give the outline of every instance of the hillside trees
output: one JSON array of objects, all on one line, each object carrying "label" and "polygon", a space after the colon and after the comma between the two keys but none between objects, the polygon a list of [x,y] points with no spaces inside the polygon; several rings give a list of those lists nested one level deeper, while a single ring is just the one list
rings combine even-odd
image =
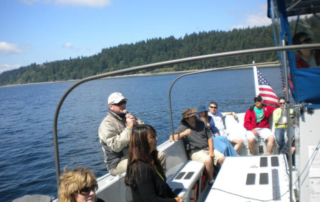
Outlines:
[{"label": "hillside trees", "polygon": [[[20,84],[38,82],[59,81],[79,79],[89,76],[116,70],[152,63],[186,57],[247,49],[274,46],[271,26],[261,27],[239,29],[235,29],[228,31],[221,31],[217,30],[213,31],[187,34],[185,36],[178,38],[173,37],[148,39],[130,44],[124,44],[114,47],[105,48],[98,54],[88,57],[81,56],[64,60],[50,62],[46,62],[41,65],[33,63],[28,66],[5,72],[0,75],[0,85],[16,84]],[[167,66],[163,69],[156,69],[153,71],[163,71],[172,70],[177,71],[193,69],[202,69],[238,65],[251,63],[253,59],[257,62],[264,62],[277,60],[277,53],[265,53],[262,54],[239,56],[229,58],[211,59],[197,62],[176,64],[170,67]],[[311,19],[306,19],[309,24],[319,29],[320,23],[315,22]],[[316,33],[314,36],[319,37]]]}]

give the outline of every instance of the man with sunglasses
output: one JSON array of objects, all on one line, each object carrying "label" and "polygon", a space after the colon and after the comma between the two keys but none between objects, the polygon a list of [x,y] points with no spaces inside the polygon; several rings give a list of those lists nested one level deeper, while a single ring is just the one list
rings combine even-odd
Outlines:
[{"label": "man with sunglasses", "polygon": [[267,155],[271,155],[274,144],[274,136],[270,130],[269,119],[272,115],[275,108],[271,106],[262,104],[262,96],[258,96],[254,98],[255,105],[249,108],[246,113],[245,115],[244,122],[244,127],[245,127],[247,131],[246,135],[248,140],[248,144],[251,155],[255,155],[255,142],[257,141],[258,137],[261,137],[265,142],[267,139]]},{"label": "man with sunglasses", "polygon": [[[126,107],[127,99],[122,94],[118,92],[113,92],[108,98],[109,111],[106,117],[102,121],[99,128],[98,133],[100,143],[101,143],[105,158],[105,162],[110,174],[117,175],[125,173],[127,168],[128,146],[134,125],[143,123],[141,120],[137,119],[131,114],[127,112]],[[165,155],[162,151],[158,151],[158,156],[164,169],[165,169]]]},{"label": "man with sunglasses", "polygon": [[[307,68],[320,66],[320,50],[305,49],[301,49],[297,51],[298,55],[296,57],[296,65],[298,69],[303,68]],[[303,32],[298,32],[300,33],[295,34],[292,40],[294,45],[306,44],[310,44],[312,43],[312,39],[310,38],[309,37],[307,33]]]},{"label": "man with sunglasses", "polygon": [[127,163],[127,157],[128,145],[132,131],[133,126],[138,122],[133,115],[129,113],[126,113],[126,107],[127,99],[122,94],[118,92],[113,92],[108,98],[108,102],[109,110],[107,115],[102,121],[98,130],[99,140],[102,146],[103,151],[105,156],[105,162],[110,174],[115,175],[121,174],[126,171]]},{"label": "man with sunglasses", "polygon": [[230,142],[235,144],[234,148],[239,154],[239,150],[243,145],[243,139],[235,134],[230,134],[228,130],[226,129],[224,121],[226,115],[231,115],[236,119],[238,118],[236,113],[234,112],[227,112],[221,113],[218,109],[218,104],[215,102],[211,102],[209,105],[209,107],[208,116],[212,117],[213,120],[217,129],[218,129],[218,134],[215,135],[226,136],[229,141]]}]

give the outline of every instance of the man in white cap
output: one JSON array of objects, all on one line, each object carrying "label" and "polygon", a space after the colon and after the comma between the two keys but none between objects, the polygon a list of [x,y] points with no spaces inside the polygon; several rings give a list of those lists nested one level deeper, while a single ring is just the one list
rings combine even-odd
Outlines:
[{"label": "man in white cap", "polygon": [[[105,162],[110,174],[114,175],[118,175],[126,172],[127,165],[128,151],[128,146],[132,130],[135,124],[141,124],[142,122],[138,120],[131,114],[126,112],[126,107],[127,99],[120,92],[115,92],[109,95],[108,100],[109,111],[106,117],[102,121],[99,128],[98,133],[100,143],[101,143],[105,158]],[[165,157],[163,152],[159,152],[159,157],[163,166],[165,165]]]},{"label": "man in white cap", "polygon": [[106,117],[102,121],[100,125],[98,133],[99,135],[99,140],[102,145],[102,149],[105,155],[105,162],[110,174],[115,175],[124,173],[126,171],[127,161],[127,149],[130,138],[132,131],[133,126],[136,124],[136,120],[134,116],[126,112],[126,107],[127,99],[120,92],[115,92],[110,94],[108,98],[109,111]]}]

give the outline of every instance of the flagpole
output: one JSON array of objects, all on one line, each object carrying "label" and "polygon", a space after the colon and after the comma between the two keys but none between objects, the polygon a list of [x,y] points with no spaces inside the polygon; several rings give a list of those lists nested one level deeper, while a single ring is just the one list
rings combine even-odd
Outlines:
[{"label": "flagpole", "polygon": [[259,88],[258,81],[257,68],[255,64],[254,59],[252,63],[253,65],[254,82],[255,90],[255,95],[258,96],[259,94]]}]

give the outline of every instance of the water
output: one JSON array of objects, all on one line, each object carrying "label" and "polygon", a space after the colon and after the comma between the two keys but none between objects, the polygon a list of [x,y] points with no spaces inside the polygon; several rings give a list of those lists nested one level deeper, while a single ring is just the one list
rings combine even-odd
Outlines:
[{"label": "water", "polygon": [[[57,193],[55,174],[54,155],[52,131],[53,118],[56,106],[63,94],[74,82],[53,83],[10,87],[0,87],[0,201],[9,201],[27,194],[42,194],[56,197]],[[155,127],[158,132],[158,145],[167,140],[171,130],[170,125],[168,98],[168,92],[171,84],[179,74],[106,79],[86,83],[74,90],[66,100],[60,112],[58,128],[60,159],[61,168],[65,167],[82,166],[90,168],[99,176],[106,174],[107,170],[103,161],[103,154],[98,140],[97,131],[100,123],[107,113],[107,98],[110,93],[118,91],[128,98],[127,108],[132,114]],[[178,81],[174,87],[172,93],[174,127],[178,127],[181,117],[181,112],[187,107],[194,108],[201,104],[207,105],[211,101],[218,102],[220,111],[227,111],[244,112],[249,106],[253,105],[254,90],[252,69],[241,70],[223,71],[199,74],[185,77]],[[279,96],[282,96],[280,72],[279,68],[262,68],[261,71]]]}]

